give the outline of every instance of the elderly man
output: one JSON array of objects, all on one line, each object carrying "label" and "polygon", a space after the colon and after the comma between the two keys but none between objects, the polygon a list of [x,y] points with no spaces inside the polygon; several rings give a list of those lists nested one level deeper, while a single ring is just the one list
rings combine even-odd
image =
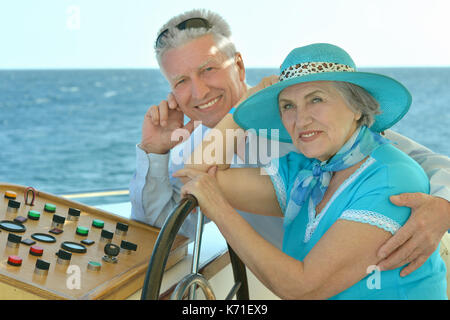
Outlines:
[{"label": "elderly man", "polygon": [[[180,199],[181,181],[172,177],[172,173],[184,166],[178,159],[187,150],[191,151],[207,132],[218,123],[247,92],[244,63],[241,55],[230,40],[231,33],[228,24],[217,14],[201,10],[194,10],[172,18],[161,28],[155,44],[156,57],[161,71],[169,82],[172,91],[166,100],[149,108],[144,118],[141,143],[136,146],[137,158],[137,169],[130,185],[130,194],[132,205],[132,218],[160,228],[168,215]],[[443,235],[450,227],[450,159],[433,153],[422,146],[392,131],[387,131],[386,136],[417,161],[427,173],[430,179],[432,196],[423,194],[412,194],[392,195],[391,200],[395,205],[412,207],[412,214],[408,222],[384,245],[380,248],[379,255],[385,259],[378,265],[383,269],[391,269],[408,264],[402,271],[402,275],[406,275],[418,268],[436,248]],[[280,248],[283,235],[282,219],[274,217],[263,217],[243,212],[239,213],[267,240]],[[195,230],[196,215],[192,214],[187,218],[180,232],[192,238]],[[172,139],[172,132],[181,128],[191,134],[182,141]],[[293,150],[292,145],[280,143],[279,156]],[[191,120],[184,125],[184,114]],[[194,128],[194,121],[201,121],[201,125]]]}]

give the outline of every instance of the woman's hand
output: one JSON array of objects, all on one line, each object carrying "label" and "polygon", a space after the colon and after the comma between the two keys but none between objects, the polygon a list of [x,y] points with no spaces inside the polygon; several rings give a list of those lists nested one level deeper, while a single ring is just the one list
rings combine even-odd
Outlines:
[{"label": "woman's hand", "polygon": [[205,174],[205,172],[193,169],[186,169],[186,168],[179,170],[172,175],[183,180],[185,184],[181,189],[181,197],[190,194],[197,198],[200,208],[205,215],[211,220],[216,221],[220,214],[225,212],[232,207],[225,198],[219,186],[215,177],[217,170],[217,166],[211,166]]}]

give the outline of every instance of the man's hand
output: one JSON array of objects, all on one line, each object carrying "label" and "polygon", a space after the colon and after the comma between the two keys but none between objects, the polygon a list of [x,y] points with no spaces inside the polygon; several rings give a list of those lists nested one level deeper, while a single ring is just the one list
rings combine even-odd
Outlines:
[{"label": "man's hand", "polygon": [[400,273],[401,276],[406,276],[420,267],[436,249],[444,234],[450,227],[450,204],[447,200],[421,193],[406,193],[390,197],[391,202],[398,206],[406,206],[412,209],[410,217],[403,227],[379,249],[378,254],[379,258],[384,259],[377,265],[382,270],[391,270],[402,266],[408,264]]},{"label": "man's hand", "polygon": [[142,127],[142,138],[140,146],[146,153],[151,153],[164,154],[178,144],[183,141],[178,134],[173,136],[174,131],[178,129],[185,129],[184,139],[191,134],[194,129],[194,125],[192,120],[183,127],[184,115],[181,111],[173,95],[169,94],[168,99],[161,101],[159,105],[154,105],[149,108],[145,116]]}]

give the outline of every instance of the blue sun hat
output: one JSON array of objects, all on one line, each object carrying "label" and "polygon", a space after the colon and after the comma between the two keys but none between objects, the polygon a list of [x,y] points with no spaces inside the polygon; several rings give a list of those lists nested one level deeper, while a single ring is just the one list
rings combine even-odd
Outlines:
[{"label": "blue sun hat", "polygon": [[[363,72],[357,72],[355,63],[347,52],[337,46],[325,43],[318,43],[297,48],[291,51],[286,58],[280,68],[279,82],[257,92],[239,105],[233,116],[236,123],[244,129],[256,129],[258,134],[260,129],[267,129],[267,137],[284,142],[291,142],[291,138],[282,123],[278,105],[278,97],[281,91],[290,86],[301,83],[316,81],[340,81],[352,83],[363,88],[371,94],[380,105],[381,114],[376,115],[371,130],[377,132],[383,131],[397,123],[408,111],[412,101],[411,94],[401,83],[389,77],[380,74]],[[279,136],[271,136],[271,129],[278,129]]]}]

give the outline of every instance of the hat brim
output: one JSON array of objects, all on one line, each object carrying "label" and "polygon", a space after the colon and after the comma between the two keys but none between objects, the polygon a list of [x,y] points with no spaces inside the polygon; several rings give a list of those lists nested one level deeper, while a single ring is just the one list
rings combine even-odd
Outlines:
[{"label": "hat brim", "polygon": [[[277,139],[282,142],[292,142],[291,138],[282,123],[278,105],[278,96],[281,91],[290,86],[301,83],[317,81],[340,81],[352,83],[361,87],[368,91],[378,102],[382,113],[375,116],[375,121],[370,129],[378,133],[391,127],[396,123],[408,112],[412,99],[411,95],[407,89],[399,82],[389,77],[379,74],[363,72],[324,72],[320,73],[311,74],[282,81],[261,90],[251,96],[240,104],[234,113],[234,120],[238,125],[246,130],[251,129],[255,129],[258,135],[260,129],[267,129],[267,138]],[[272,129],[278,129],[278,131],[272,131]]]}]

